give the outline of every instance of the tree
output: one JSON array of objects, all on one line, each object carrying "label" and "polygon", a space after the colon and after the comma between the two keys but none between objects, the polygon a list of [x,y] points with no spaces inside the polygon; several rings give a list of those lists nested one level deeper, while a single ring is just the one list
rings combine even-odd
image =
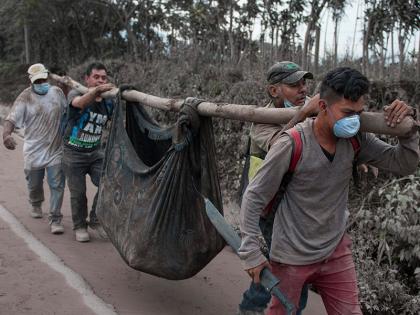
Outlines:
[{"label": "tree", "polygon": [[330,0],[328,4],[328,8],[331,10],[332,14],[332,18],[334,22],[334,54],[333,52],[334,67],[338,66],[337,65],[337,61],[338,57],[337,58],[338,42],[338,25],[344,14],[344,10],[347,4],[347,0]]},{"label": "tree", "polygon": [[392,30],[393,18],[390,9],[388,1],[382,1],[378,2],[375,0],[367,3],[369,5],[365,12],[368,23],[368,32],[364,33],[365,39],[366,50],[370,48],[374,53],[379,62],[377,62],[378,72],[382,79],[384,76],[385,62],[387,47],[387,36]]},{"label": "tree", "polygon": [[309,4],[310,6],[310,13],[305,18],[307,26],[304,39],[303,48],[302,60],[301,64],[304,69],[308,68],[309,64],[308,63],[308,49],[310,42],[311,38],[311,34],[315,29],[320,17],[322,11],[327,3],[327,0],[310,0]]},{"label": "tree", "polygon": [[419,17],[420,7],[420,2],[416,0],[390,0],[389,4],[392,9],[394,21],[396,23],[398,31],[399,60],[399,79],[401,79],[404,67],[405,61],[405,53],[406,45],[409,39],[413,36],[414,32],[420,28],[420,21]]}]

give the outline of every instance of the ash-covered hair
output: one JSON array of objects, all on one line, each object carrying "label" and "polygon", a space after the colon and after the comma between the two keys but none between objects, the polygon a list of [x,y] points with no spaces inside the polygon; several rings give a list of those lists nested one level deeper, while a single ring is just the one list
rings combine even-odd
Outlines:
[{"label": "ash-covered hair", "polygon": [[320,98],[328,100],[330,104],[342,98],[350,100],[354,102],[358,101],[360,97],[368,93],[369,89],[369,82],[367,78],[357,70],[347,67],[340,67],[329,71],[321,83],[320,92]]}]

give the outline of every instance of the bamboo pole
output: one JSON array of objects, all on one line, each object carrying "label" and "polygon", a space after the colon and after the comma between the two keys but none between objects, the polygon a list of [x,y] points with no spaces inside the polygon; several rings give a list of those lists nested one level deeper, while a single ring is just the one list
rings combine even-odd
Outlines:
[{"label": "bamboo pole", "polygon": [[[282,124],[288,123],[297,113],[297,109],[279,108],[266,108],[253,105],[223,104],[219,104],[208,102],[203,102],[198,105],[198,111],[200,115],[207,116],[225,118],[243,121],[247,121],[259,123]],[[361,131],[397,136],[403,136],[412,132],[413,129],[419,129],[418,124],[411,117],[407,117],[394,128],[387,126],[383,114],[374,112],[365,112],[361,114]],[[168,111],[173,111],[178,112],[181,108],[184,100],[174,99],[162,98],[133,90],[127,90],[122,93],[122,98],[128,101],[135,102],[139,102],[140,104]],[[49,78],[67,85],[83,94],[89,89],[67,76],[61,77],[51,73]],[[111,98],[116,96],[120,89],[116,88],[101,95],[104,98]]]}]

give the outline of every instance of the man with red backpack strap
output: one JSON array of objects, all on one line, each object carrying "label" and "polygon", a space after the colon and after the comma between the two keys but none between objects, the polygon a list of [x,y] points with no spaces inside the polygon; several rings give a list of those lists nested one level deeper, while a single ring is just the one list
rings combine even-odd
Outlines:
[{"label": "man with red backpack strap", "polygon": [[[399,138],[399,143],[393,147],[368,133],[359,133],[360,122],[359,116],[363,109],[369,86],[368,79],[356,70],[349,68],[338,68],[329,72],[322,82],[320,90],[319,112],[316,118],[307,120],[295,126],[302,140],[302,150],[300,158],[286,187],[283,196],[275,210],[275,215],[269,263],[260,250],[258,237],[261,233],[258,223],[260,214],[277,193],[284,176],[289,169],[294,143],[290,131],[281,134],[271,147],[261,167],[245,192],[241,208],[241,230],[243,237],[239,252],[246,270],[255,283],[259,283],[260,272],[265,267],[269,267],[280,280],[279,289],[298,307],[303,285],[311,283],[321,295],[328,314],[362,314],[360,308],[355,269],[351,253],[351,241],[345,230],[348,216],[348,191],[356,152],[350,138],[357,136],[360,147],[358,154],[358,163],[365,163],[401,175],[408,175],[416,170],[419,160],[418,134],[414,130],[411,135]],[[407,115],[414,115],[415,111],[403,102],[395,101],[385,110],[385,119],[392,125],[401,121]],[[286,314],[285,307],[274,297],[268,313],[272,315]]]},{"label": "man with red backpack strap", "polygon": [[[308,90],[306,79],[313,79],[313,74],[307,71],[302,70],[297,64],[289,61],[277,62],[270,67],[267,73],[267,91],[270,101],[265,107],[268,108],[288,108],[305,105],[313,107],[312,103],[316,102],[318,95],[310,100],[307,95]],[[276,124],[252,124],[250,133],[249,156],[249,162],[242,179],[245,188],[248,181],[252,180],[262,163],[271,145],[280,135],[283,126]],[[250,287],[244,292],[242,301],[239,306],[239,315],[258,315],[263,313],[271,299],[271,295],[265,288],[258,284],[251,283]],[[273,222],[274,214],[269,213],[262,216],[259,224],[268,249],[270,249]],[[305,307],[308,293],[306,286],[302,294],[300,310]],[[281,193],[278,193],[277,199],[281,199]],[[267,209],[271,207],[276,201],[274,200]]]}]

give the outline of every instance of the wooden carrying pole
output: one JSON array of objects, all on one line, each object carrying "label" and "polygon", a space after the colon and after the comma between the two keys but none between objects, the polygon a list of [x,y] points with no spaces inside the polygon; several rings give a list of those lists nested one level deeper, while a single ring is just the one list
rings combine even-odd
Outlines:
[{"label": "wooden carrying pole", "polygon": [[[205,116],[218,117],[260,123],[285,124],[289,122],[297,112],[297,109],[275,108],[266,108],[253,105],[223,104],[217,104],[209,102],[203,102],[198,105],[198,111],[200,115]],[[386,124],[383,113],[367,112],[361,113],[361,131],[398,136],[403,136],[412,132],[413,129],[418,129],[418,125],[411,117],[407,117],[393,129]],[[179,111],[183,103],[183,100],[169,99],[146,94],[135,90],[127,90],[122,93],[122,98],[128,101],[135,102],[152,107],[168,111]],[[50,78],[54,80],[67,85],[83,94],[89,89],[67,76],[63,77],[54,74],[50,74]],[[115,97],[120,90],[116,88],[101,95],[104,98],[108,98]]]}]

